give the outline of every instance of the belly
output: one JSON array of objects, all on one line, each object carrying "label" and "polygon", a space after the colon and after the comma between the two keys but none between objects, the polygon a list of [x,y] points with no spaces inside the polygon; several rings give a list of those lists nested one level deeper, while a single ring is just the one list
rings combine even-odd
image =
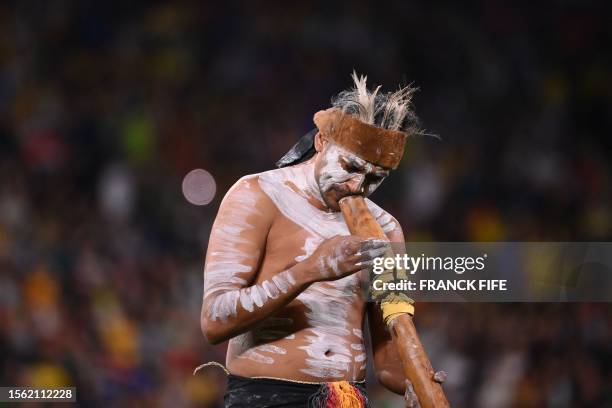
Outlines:
[{"label": "belly", "polygon": [[230,341],[227,358],[227,364],[230,371],[236,375],[274,377],[313,382],[362,379],[365,374],[366,356],[362,333],[362,326],[364,310],[364,298],[360,292],[359,279],[354,275],[336,281],[315,283],[273,316],[266,319],[250,331],[238,336]]}]

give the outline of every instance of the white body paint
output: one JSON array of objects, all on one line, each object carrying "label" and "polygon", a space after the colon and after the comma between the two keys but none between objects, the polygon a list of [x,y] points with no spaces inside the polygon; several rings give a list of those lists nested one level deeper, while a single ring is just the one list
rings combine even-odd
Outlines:
[{"label": "white body paint", "polygon": [[[243,233],[255,227],[248,222],[249,217],[259,215],[255,207],[257,197],[255,192],[251,192],[244,178],[234,188],[242,184],[248,188],[240,190],[240,197],[235,196],[227,209],[233,215],[222,227],[214,228],[211,237],[216,239],[222,249],[211,253],[205,276],[205,298],[215,294],[206,312],[210,319],[225,321],[232,316],[236,316],[239,304],[245,311],[252,311],[289,290],[291,286],[296,283],[289,271],[284,271],[258,284],[247,287],[246,275],[253,272],[249,264],[260,257],[259,249],[242,237]],[[355,362],[365,362],[361,330],[349,327],[348,317],[351,307],[360,300],[359,279],[355,274],[338,280],[314,283],[295,299],[306,307],[306,316],[309,326],[306,330],[305,343],[297,347],[305,352],[306,367],[300,370],[306,374],[320,378],[341,378],[346,376]],[[312,163],[300,165],[271,171],[250,177],[258,177],[259,186],[284,216],[302,228],[307,234],[302,248],[303,253],[294,259],[299,262],[309,257],[324,240],[337,235],[351,235],[340,212],[325,212],[313,206],[307,199],[308,194],[322,201],[321,195],[314,179],[314,169]],[[291,340],[297,337],[288,330],[292,319],[269,317],[253,330],[233,338],[229,343],[239,357],[263,364],[274,364],[274,355],[287,355],[286,348],[268,343],[282,339]],[[386,231],[395,227],[393,219],[371,201],[366,200],[370,209]],[[321,267],[337,275],[338,254],[320,261]],[[342,177],[338,172],[329,179],[336,183]],[[298,193],[289,186],[289,182],[298,188]]]},{"label": "white body paint", "polygon": [[[287,293],[291,285],[295,284],[296,282],[289,271],[284,271],[279,274],[274,276],[270,281],[266,280],[259,284],[255,285],[239,290],[241,306],[247,311],[251,312],[257,307],[261,307],[267,300],[277,298],[280,293]],[[230,294],[232,292],[228,292],[218,297]]]},{"label": "white body paint", "polygon": [[[359,173],[347,171],[341,164],[341,157],[345,158],[350,157],[354,160],[363,165],[366,173],[372,172],[374,167],[372,164],[356,156],[352,153],[341,147],[336,145],[330,145],[325,152],[325,161],[321,168],[320,187],[321,191],[325,192],[337,184],[342,184],[352,179],[359,178],[363,184],[365,175]],[[368,196],[374,192],[382,182],[384,178],[367,185],[367,190],[363,192]]]},{"label": "white body paint", "polygon": [[274,363],[274,359],[270,357],[257,352],[255,349],[249,349],[239,356],[239,358],[243,359],[247,359],[251,360],[255,362],[266,364],[272,364]]},{"label": "white body paint", "polygon": [[206,265],[204,299],[218,292],[223,292],[214,298],[207,311],[208,317],[213,320],[220,319],[225,322],[229,316],[235,316],[237,312],[237,305],[241,297],[239,289],[248,283],[240,276],[252,272],[252,268],[245,263],[259,256],[259,248],[254,248],[250,251],[240,251],[236,248],[238,245],[249,246],[249,242],[240,235],[245,231],[254,228],[247,220],[250,216],[258,215],[255,205],[257,200],[255,193],[250,191],[244,179],[237,183],[227,194],[231,194],[232,190],[240,187],[246,187],[243,192],[228,204],[228,208],[235,216],[226,221],[224,225],[213,229],[210,240],[215,239],[220,245],[221,250],[211,253]]},{"label": "white body paint", "polygon": [[[233,216],[225,220],[223,225],[212,230],[211,239],[215,239],[219,247],[223,249],[211,253],[206,266],[204,299],[216,293],[207,310],[208,317],[214,321],[218,319],[225,321],[231,316],[236,316],[238,303],[246,310],[252,312],[255,308],[260,307],[268,300],[276,298],[282,293],[286,293],[292,285],[297,283],[289,271],[284,271],[265,281],[260,284],[243,288],[248,282],[240,276],[252,272],[252,267],[245,264],[245,261],[256,259],[260,252],[258,248],[247,248],[253,245],[240,235],[244,232],[255,227],[246,220],[250,217],[260,215],[255,206],[257,202],[257,197],[244,178],[232,188],[242,187],[241,194],[233,196],[233,200],[227,204],[227,211],[231,212]],[[248,250],[238,250],[237,245],[245,246]],[[228,195],[233,191],[229,190]]]},{"label": "white body paint", "polygon": [[[358,276],[352,275],[338,280],[315,283],[295,298],[307,307],[306,315],[310,328],[306,329],[309,333],[306,337],[307,344],[300,346],[307,356],[306,361],[307,367],[300,370],[304,373],[318,378],[342,378],[348,373],[353,362],[361,362],[365,360],[363,343],[354,343],[354,336],[362,340],[362,330],[348,328],[347,316],[351,307],[358,299]],[[305,197],[295,192],[287,186],[285,182],[290,181],[302,190],[316,191],[315,197],[320,199],[314,178],[313,166],[306,164],[263,173],[259,178],[259,183],[263,191],[267,194],[284,216],[310,233],[303,246],[304,254],[296,257],[296,261],[300,261],[310,256],[322,241],[337,235],[351,235],[340,212],[330,213],[322,211],[310,204]],[[336,256],[318,261],[323,272],[327,267],[338,275]],[[342,182],[345,174],[350,174],[343,170],[336,173],[330,173],[329,182],[334,183]],[[367,200],[372,209],[381,217],[385,213],[379,207]],[[352,350],[361,352],[354,357]]]}]

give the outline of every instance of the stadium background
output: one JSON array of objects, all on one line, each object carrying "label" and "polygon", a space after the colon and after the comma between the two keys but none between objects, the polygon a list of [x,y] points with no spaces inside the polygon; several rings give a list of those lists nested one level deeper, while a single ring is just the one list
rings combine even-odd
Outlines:
[{"label": "stadium background", "polygon": [[[242,175],[267,170],[312,125],[312,113],[328,106],[330,96],[349,86],[351,70],[368,74],[370,82],[391,90],[405,80],[421,88],[414,103],[426,129],[442,137],[410,139],[403,164],[372,197],[399,219],[409,240],[608,241],[612,239],[611,172],[612,89],[609,18],[606,2],[568,1],[534,2],[524,9],[496,1],[459,5],[454,2],[269,2],[95,2],[91,1],[5,2],[0,3],[0,322],[1,385],[75,385],[82,406],[217,406],[224,377],[213,370],[192,377],[193,367],[208,360],[224,361],[224,346],[208,347],[198,327],[202,290],[202,255],[222,194]],[[417,307],[417,324],[436,368],[448,370],[447,394],[457,407],[603,407],[612,405],[612,307],[608,304],[430,304]],[[193,168],[205,168],[214,178],[217,194],[208,206],[192,206],[180,191],[183,178]],[[377,407],[397,406],[398,400],[371,382],[369,391]]]}]

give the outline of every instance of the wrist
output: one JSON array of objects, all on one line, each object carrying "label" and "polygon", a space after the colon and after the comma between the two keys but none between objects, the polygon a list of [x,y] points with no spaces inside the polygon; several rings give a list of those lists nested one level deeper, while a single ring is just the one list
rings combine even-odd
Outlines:
[{"label": "wrist", "polygon": [[296,281],[300,284],[304,286],[304,288],[318,281],[317,271],[315,267],[314,268],[308,258],[303,261],[296,264],[292,269],[292,273],[294,274]]}]

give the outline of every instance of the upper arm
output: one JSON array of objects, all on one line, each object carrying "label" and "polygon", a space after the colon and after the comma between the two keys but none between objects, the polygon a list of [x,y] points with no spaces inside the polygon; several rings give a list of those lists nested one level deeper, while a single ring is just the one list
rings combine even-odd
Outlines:
[{"label": "upper arm", "polygon": [[261,190],[257,181],[257,176],[241,178],[228,192],[222,202],[219,211],[212,228],[205,260],[204,275],[204,299],[202,309],[202,319],[218,320],[224,320],[231,315],[236,315],[236,302],[232,302],[227,296],[216,296],[222,293],[247,287],[256,278],[260,263],[264,253],[267,237],[274,215],[274,207],[266,195]]}]

